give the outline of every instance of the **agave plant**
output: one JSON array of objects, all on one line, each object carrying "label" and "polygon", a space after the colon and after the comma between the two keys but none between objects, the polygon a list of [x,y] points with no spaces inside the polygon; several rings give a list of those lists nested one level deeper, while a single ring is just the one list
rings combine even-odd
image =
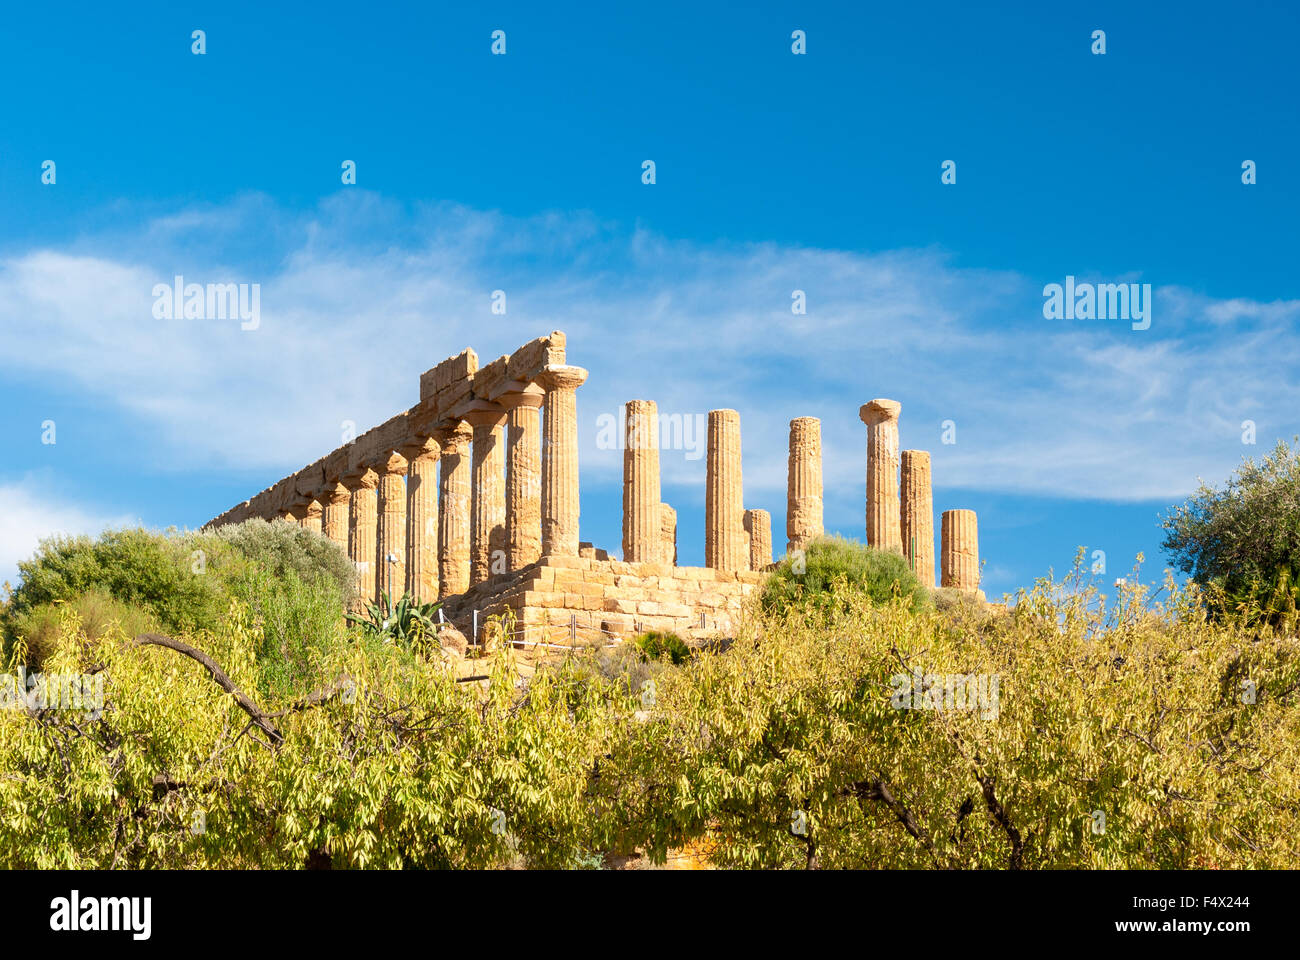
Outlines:
[{"label": "agave plant", "polygon": [[347,614],[345,619],[365,632],[386,640],[408,646],[419,645],[436,633],[436,616],[440,605],[436,602],[421,603],[409,594],[404,594],[394,605],[388,592],[383,591],[380,602],[367,602],[364,615]]}]

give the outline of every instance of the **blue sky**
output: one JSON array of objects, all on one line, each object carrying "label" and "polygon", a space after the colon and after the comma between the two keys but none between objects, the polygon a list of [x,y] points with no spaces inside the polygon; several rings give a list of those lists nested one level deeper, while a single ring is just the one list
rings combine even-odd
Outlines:
[{"label": "blue sky", "polygon": [[[290,13],[253,4],[163,4],[11,9],[0,39],[0,265],[0,580],[44,533],[130,522],[193,527],[337,445],[343,419],[367,428],[416,400],[419,372],[468,345],[488,359],[552,328],[569,333],[571,361],[593,372],[581,391],[583,539],[619,546],[619,455],[596,447],[597,418],[640,396],[686,417],[729,405],[742,413],[747,505],[773,511],[775,543],[783,546],[786,425],[794,415],[821,416],[826,440],[827,526],[861,537],[865,431],[855,411],[874,396],[902,401],[902,446],[933,452],[936,509],[977,508],[988,591],[996,595],[1068,564],[1078,546],[1106,550],[1109,574],[1125,573],[1140,550],[1152,576],[1163,566],[1157,517],[1169,505],[1300,430],[1300,295],[1296,281],[1300,170],[1294,53],[1300,17],[1293,5],[933,4],[555,5],[499,4],[449,11],[426,4],[318,5]],[[1042,287],[1066,277],[1153,285],[1152,328],[1136,332],[1121,320],[1044,320]],[[224,320],[155,321],[150,289],[180,273],[193,282],[259,282],[263,322],[252,332]],[[703,463],[679,451],[664,453],[665,498],[679,510],[681,562],[703,560]],[[790,314],[791,290],[807,291],[808,315]],[[791,55],[792,30],[807,31],[807,55]],[[509,296],[504,318],[488,309],[494,289]],[[342,161],[357,162],[357,185],[340,184]],[[489,53],[494,29],[506,31],[507,55]],[[206,31],[207,53],[191,54],[192,30]],[[1090,53],[1094,29],[1106,31],[1106,55]],[[1242,185],[1242,161],[1256,162],[1258,183]],[[956,422],[957,443],[941,444],[941,423]],[[957,184],[939,182],[947,159],[957,162]],[[43,421],[55,421],[57,443],[41,444]],[[44,160],[56,161],[56,183],[41,184]],[[656,162],[656,184],[640,182],[645,159]],[[1245,419],[1256,422],[1256,445],[1241,442]]]}]

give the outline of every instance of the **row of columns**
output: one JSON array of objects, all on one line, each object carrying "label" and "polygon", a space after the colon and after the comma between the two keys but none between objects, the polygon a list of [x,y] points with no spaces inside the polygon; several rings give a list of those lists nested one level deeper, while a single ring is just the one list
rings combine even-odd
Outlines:
[{"label": "row of columns", "polygon": [[[772,563],[770,514],[765,511],[744,509],[739,413],[728,409],[708,413],[705,560],[707,567],[729,570],[761,570]],[[631,400],[624,407],[623,534],[622,545],[623,559],[630,562],[657,562],[676,565],[677,516],[673,507],[661,501],[658,413],[654,401]]]},{"label": "row of columns", "polygon": [[[577,555],[579,510],[576,390],[587,374],[578,367],[549,368],[538,385],[507,396],[499,408],[483,409],[335,484],[291,518],[345,546],[357,565],[359,597],[406,591],[424,601],[458,594],[502,571],[522,568],[545,554]],[[899,403],[877,398],[858,411],[868,429],[866,523],[868,544],[903,554],[923,584],[934,584],[935,562],[930,456],[926,451],[898,450]],[[739,413],[717,409],[708,414],[705,558],[708,567],[732,570],[762,569],[772,563],[771,518],[767,511],[744,509]],[[676,564],[676,511],[661,500],[657,407],[652,401],[634,400],[626,404],[623,497],[623,558],[628,561]],[[790,422],[787,499],[787,552],[799,550],[824,533],[821,421],[803,416]],[[941,523],[940,584],[975,591],[979,578],[977,525],[973,510],[945,511]]]},{"label": "row of columns", "polygon": [[[902,553],[919,580],[929,588],[935,583],[935,560],[930,453],[920,450],[899,450],[898,426],[902,405],[889,399],[874,399],[860,408],[860,417],[867,427],[866,532],[870,546]],[[980,581],[976,514],[970,510],[946,510],[941,517],[940,585],[975,592]]]},{"label": "row of columns", "polygon": [[447,426],[330,485],[320,498],[286,517],[344,546],[357,569],[357,596],[366,601],[388,591],[395,599],[405,591],[424,602],[459,594],[498,573],[521,568],[548,554],[578,555],[579,508],[576,391],[588,374],[578,367],[552,367],[531,384]]}]

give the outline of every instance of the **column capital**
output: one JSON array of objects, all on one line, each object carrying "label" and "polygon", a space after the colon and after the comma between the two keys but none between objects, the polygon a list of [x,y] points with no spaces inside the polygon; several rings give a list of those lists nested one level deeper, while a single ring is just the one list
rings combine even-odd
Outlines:
[{"label": "column capital", "polygon": [[859,412],[860,419],[869,426],[885,422],[898,420],[901,413],[901,403],[890,399],[877,398],[861,406]]},{"label": "column capital", "polygon": [[504,426],[507,420],[508,412],[505,407],[494,409],[482,409],[470,411],[464,415],[463,421],[476,428],[488,428],[493,429]]},{"label": "column capital", "polygon": [[405,474],[408,464],[406,457],[394,451],[389,453],[388,457],[376,463],[373,468],[379,476],[398,474]]},{"label": "column capital", "polygon": [[326,483],[323,490],[321,499],[323,504],[343,504],[349,501],[351,492],[343,481],[332,481]]},{"label": "column capital", "polygon": [[442,456],[464,455],[470,452],[470,446],[472,442],[473,431],[471,425],[467,421],[459,420],[447,425],[439,427],[433,432],[432,437],[440,446]]},{"label": "column capital", "polygon": [[517,407],[526,407],[539,408],[543,405],[545,397],[545,389],[541,384],[534,382],[515,381],[506,385],[504,391],[493,398],[494,402],[498,403],[507,410]]},{"label": "column capital", "polygon": [[351,471],[344,475],[340,482],[346,485],[350,490],[367,489],[376,489],[379,482],[379,474],[372,468],[367,466]]},{"label": "column capital", "polygon": [[407,460],[408,464],[414,461],[431,457],[438,458],[441,454],[441,444],[434,436],[419,436],[413,438],[408,442],[399,447],[396,451]]},{"label": "column capital", "polygon": [[542,370],[537,379],[547,390],[560,389],[575,389],[583,384],[588,377],[589,371],[584,368],[568,365],[549,365]]}]

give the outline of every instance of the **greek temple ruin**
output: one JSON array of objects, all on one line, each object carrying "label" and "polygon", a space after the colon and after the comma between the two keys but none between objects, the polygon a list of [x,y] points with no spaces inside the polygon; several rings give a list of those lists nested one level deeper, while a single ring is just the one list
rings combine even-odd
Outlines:
[{"label": "greek temple ruin", "polygon": [[[580,540],[576,393],[589,371],[567,363],[565,334],[556,331],[481,366],[472,348],[445,360],[420,376],[418,403],[208,522],[209,528],[257,517],[296,523],[344,546],[357,569],[358,598],[408,593],[422,601],[440,600],[444,616],[472,640],[493,615],[511,611],[524,642],[571,641],[579,628],[606,638],[654,628],[694,635],[724,629],[774,561],[770,512],[744,506],[740,414],[729,408],[708,413],[704,568],[677,565],[677,514],[661,497],[658,412],[654,401],[632,400],[624,408],[622,560]],[[858,410],[867,431],[865,527],[869,545],[902,553],[923,584],[934,586],[935,554],[930,455],[920,450],[899,450],[899,402],[875,398]],[[785,552],[799,551],[824,533],[821,425],[816,417],[800,417],[790,421]],[[975,513],[948,509],[941,515],[940,585],[976,593],[980,576]]]}]

